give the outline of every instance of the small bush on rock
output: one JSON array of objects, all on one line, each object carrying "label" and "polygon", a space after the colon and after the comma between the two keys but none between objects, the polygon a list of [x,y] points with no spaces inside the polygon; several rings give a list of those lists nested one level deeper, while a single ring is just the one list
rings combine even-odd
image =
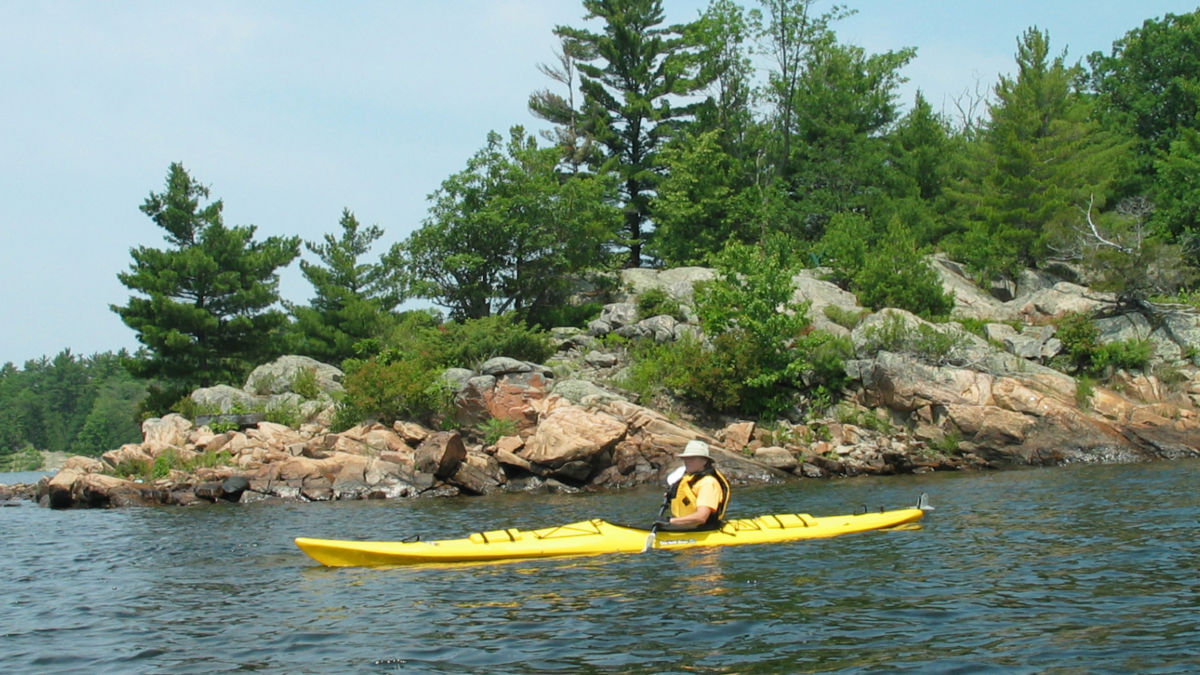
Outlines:
[{"label": "small bush on rock", "polygon": [[831,304],[825,306],[823,309],[824,316],[834,323],[850,330],[854,329],[865,315],[869,314],[869,310],[862,310],[858,311],[850,310]]},{"label": "small bush on rock", "polygon": [[345,377],[345,395],[337,413],[335,427],[347,428],[368,419],[390,422],[398,420],[428,420],[447,410],[452,399],[440,377],[441,368],[431,368],[418,358],[388,362],[373,358]]},{"label": "small bush on rock", "polygon": [[1078,313],[1065,315],[1058,325],[1056,335],[1063,344],[1063,357],[1050,363],[1067,372],[1108,380],[1116,370],[1145,370],[1153,354],[1153,344],[1147,340],[1125,340],[1099,344],[1099,328],[1089,315]]},{"label": "small bush on rock", "polygon": [[306,400],[313,400],[318,398],[321,392],[319,387],[315,368],[307,367],[298,370],[295,374],[290,387],[291,391],[297,394]]},{"label": "small bush on rock", "polygon": [[638,315],[641,320],[662,315],[667,315],[677,319],[684,319],[681,306],[678,301],[673,298],[664,290],[660,288],[651,288],[642,293],[638,298],[637,303]]},{"label": "small bush on rock", "polygon": [[960,331],[948,327],[941,331],[931,325],[923,323],[912,326],[900,314],[888,313],[880,324],[867,326],[864,332],[864,349],[870,354],[876,354],[881,351],[907,355],[927,363],[939,366],[961,362],[967,339]]},{"label": "small bush on rock", "polygon": [[632,352],[633,362],[620,385],[647,399],[665,391],[692,399],[716,411],[748,413],[775,420],[799,403],[801,393],[809,393],[813,400],[828,400],[828,391],[839,389],[845,377],[842,361],[851,353],[850,343],[820,331],[812,331],[808,319],[809,303],[792,303],[791,269],[784,258],[755,247],[732,243],[716,260],[720,277],[697,287],[697,311],[709,339],[706,343],[689,337],[667,345],[637,345]]},{"label": "small bush on rock", "polygon": [[517,435],[518,427],[515,421],[510,419],[490,418],[480,424],[480,430],[484,443],[488,445],[493,445],[502,437]]},{"label": "small bush on rock", "polygon": [[[415,315],[404,322],[393,332],[377,356],[380,361],[391,362],[416,358],[431,367],[447,368],[452,367],[473,368],[490,358],[501,356],[540,363],[554,353],[555,349],[546,333],[530,328],[511,313],[455,322],[440,323],[437,317]],[[347,365],[347,370],[352,369],[356,364]]]}]

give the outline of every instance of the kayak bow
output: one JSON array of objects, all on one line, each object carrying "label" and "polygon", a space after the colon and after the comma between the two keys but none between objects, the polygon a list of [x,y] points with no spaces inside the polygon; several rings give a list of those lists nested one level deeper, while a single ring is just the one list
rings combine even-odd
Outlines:
[{"label": "kayak bow", "polygon": [[[330,540],[306,538],[295,538],[297,546],[316,561],[330,567],[400,565],[422,563],[472,562],[641,552],[644,548],[651,530],[614,524],[600,518],[561,526],[535,530],[506,529],[475,533],[466,538],[434,541],[384,542]],[[917,506],[904,509],[819,518],[804,514],[784,514],[726,521],[720,529],[705,531],[658,531],[653,533],[652,548],[670,550],[698,547],[773,543],[830,537],[851,533],[894,528],[919,521],[928,507],[922,499]]]}]

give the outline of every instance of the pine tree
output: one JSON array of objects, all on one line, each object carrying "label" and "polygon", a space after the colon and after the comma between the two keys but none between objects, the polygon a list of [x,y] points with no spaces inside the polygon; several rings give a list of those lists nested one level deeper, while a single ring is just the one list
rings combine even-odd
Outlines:
[{"label": "pine tree", "polygon": [[630,253],[626,264],[635,268],[642,264],[642,248],[647,234],[643,231],[650,217],[650,202],[661,177],[658,160],[659,147],[671,135],[674,124],[692,117],[700,103],[673,105],[673,98],[690,95],[707,85],[693,57],[694,49],[684,38],[685,26],[660,27],[664,20],[661,0],[583,0],[588,19],[598,18],[606,22],[601,33],[563,26],[556,27],[555,34],[575,45],[571,51],[577,61],[583,95],[583,126],[604,152],[594,155],[593,163],[598,171],[616,173],[624,206],[623,241]]},{"label": "pine tree", "polygon": [[334,365],[356,355],[356,344],[381,335],[390,321],[391,313],[403,299],[399,283],[390,267],[382,263],[362,263],[361,259],[384,233],[378,226],[362,228],[350,209],[344,209],[339,224],[342,229],[341,238],[326,233],[323,243],[305,242],[306,249],[318,257],[321,264],[300,261],[301,273],[312,285],[316,294],[307,306],[288,305],[296,320],[292,329],[291,350]]},{"label": "pine tree", "polygon": [[138,377],[158,380],[166,389],[155,405],[170,405],[168,394],[184,393],[191,387],[228,383],[239,384],[252,367],[279,353],[279,330],[286,322],[286,314],[272,307],[278,303],[278,271],[299,255],[299,238],[270,237],[260,242],[254,240],[255,226],[224,226],[220,199],[201,207],[201,200],[209,198],[209,189],[193,179],[180,163],[170,165],[164,193],[151,193],[140,209],[164,230],[168,248],[160,249],[140,246],[131,250],[133,260],[129,271],[117,274],[122,284],[136,293],[125,306],[111,306],[148,350],[147,358],[127,361],[132,372]]},{"label": "pine tree", "polygon": [[1079,208],[1094,201],[1101,206],[1111,197],[1113,183],[1127,161],[1129,143],[1093,122],[1091,101],[1078,89],[1082,69],[1065,64],[1065,52],[1051,60],[1049,34],[1034,27],[1028,30],[1018,42],[1017,77],[1002,77],[995,89],[996,103],[991,106],[991,120],[984,131],[966,179],[950,190],[966,232],[947,248],[985,276],[999,275],[1011,278],[1023,267],[1034,266],[1052,256],[1057,248],[1070,248],[1081,220]]}]

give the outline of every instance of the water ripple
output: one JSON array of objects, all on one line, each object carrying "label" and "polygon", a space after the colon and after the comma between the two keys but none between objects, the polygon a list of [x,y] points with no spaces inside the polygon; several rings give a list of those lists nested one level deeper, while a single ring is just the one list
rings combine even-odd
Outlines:
[{"label": "water ripple", "polygon": [[502,526],[531,528],[597,516],[632,523],[657,510],[657,490],[577,496],[501,496],[485,499],[62,512],[31,508],[0,510],[0,571],[7,610],[0,614],[0,660],[7,673],[587,673],[1039,673],[1192,673],[1200,669],[1192,648],[1200,637],[1200,587],[1195,580],[1198,462],[1144,465],[858,479],[738,490],[733,509],[739,514],[806,511],[820,515],[845,512],[860,504],[904,505],[928,491],[938,509],[921,530],[875,533],[804,543],[485,565],[370,569],[328,569],[317,566],[294,548],[293,536],[392,539],[418,534],[427,539]]}]

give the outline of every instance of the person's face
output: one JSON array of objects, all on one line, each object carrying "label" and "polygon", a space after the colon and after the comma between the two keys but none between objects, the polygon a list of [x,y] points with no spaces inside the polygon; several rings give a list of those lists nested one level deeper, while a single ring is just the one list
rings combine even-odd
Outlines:
[{"label": "person's face", "polygon": [[698,473],[704,470],[707,460],[701,457],[685,457],[683,459],[686,473]]}]

